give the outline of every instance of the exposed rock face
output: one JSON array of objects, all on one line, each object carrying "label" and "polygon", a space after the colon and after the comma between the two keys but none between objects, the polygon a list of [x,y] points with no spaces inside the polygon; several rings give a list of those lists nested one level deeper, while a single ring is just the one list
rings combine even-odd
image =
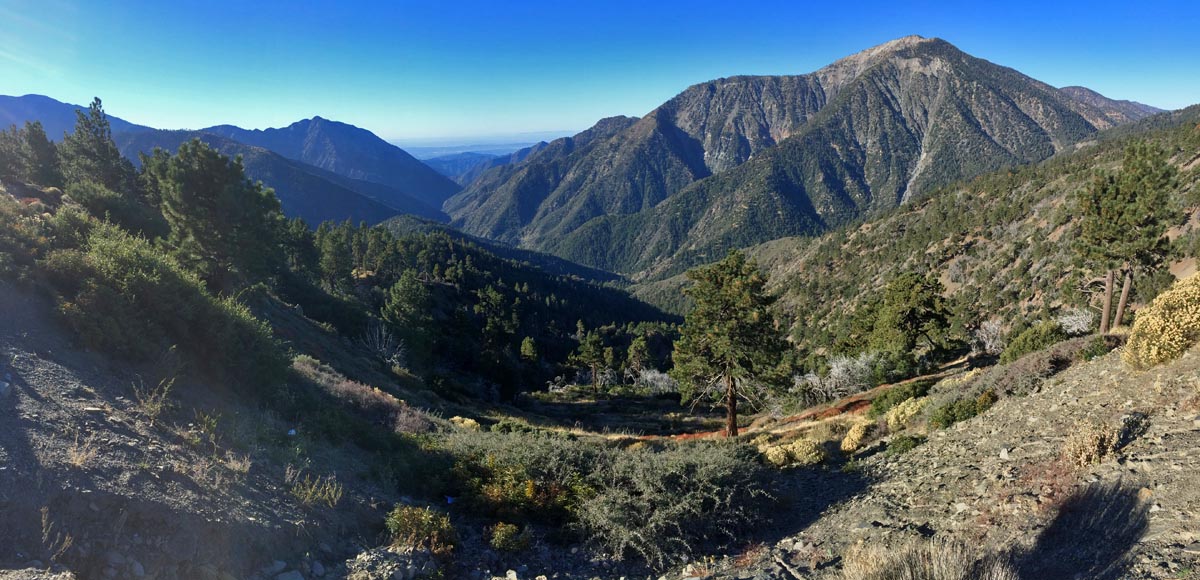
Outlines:
[{"label": "exposed rock face", "polygon": [[630,274],[660,268],[662,260],[689,263],[713,258],[728,248],[790,235],[811,234],[895,205],[944,184],[1004,167],[1041,160],[1107,127],[1153,112],[1127,107],[1116,114],[1014,71],[968,55],[943,41],[912,36],[896,40],[842,59],[809,75],[725,78],[695,85],[640,119],[610,118],[576,137],[558,140],[520,164],[491,170],[443,206],[457,225],[474,234],[553,253],[593,266]]}]

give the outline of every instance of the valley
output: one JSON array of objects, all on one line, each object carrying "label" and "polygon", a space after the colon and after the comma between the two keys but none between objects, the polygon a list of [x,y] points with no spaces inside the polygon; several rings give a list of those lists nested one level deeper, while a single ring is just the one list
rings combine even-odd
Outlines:
[{"label": "valley", "polygon": [[158,129],[109,116],[99,97],[85,108],[42,96],[1,97],[0,179],[0,521],[0,578],[403,579],[890,579],[1191,579],[1200,573],[1200,463],[1200,104],[1169,111],[1076,86],[1058,88],[934,38],[913,35],[878,44],[805,74],[731,76],[691,85],[642,116],[613,115],[576,134],[505,152],[474,150],[418,158],[367,129],[315,115],[278,128]]}]

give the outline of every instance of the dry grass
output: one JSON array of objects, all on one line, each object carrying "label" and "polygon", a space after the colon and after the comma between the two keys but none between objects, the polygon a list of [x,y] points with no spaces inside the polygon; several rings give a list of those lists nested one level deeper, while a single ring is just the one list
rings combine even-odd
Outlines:
[{"label": "dry grass", "polygon": [[1116,451],[1120,442],[1120,434],[1119,430],[1106,427],[1100,424],[1082,425],[1070,435],[1064,442],[1061,453],[1064,461],[1077,468],[1084,468],[1091,465],[1100,463],[1107,457]]},{"label": "dry grass", "polygon": [[175,377],[163,379],[154,387],[149,387],[140,381],[132,386],[134,396],[137,402],[136,412],[146,420],[150,427],[154,427],[155,423],[160,415],[171,406],[168,396],[174,385]]},{"label": "dry grass", "polygon": [[291,494],[302,504],[309,507],[320,504],[324,504],[331,508],[335,507],[343,497],[344,489],[343,485],[339,483],[334,475],[316,477],[306,474],[288,465],[285,475],[285,482],[289,485]]},{"label": "dry grass", "polygon": [[40,511],[41,515],[42,535],[42,540],[43,546],[50,555],[50,560],[56,562],[72,547],[74,540],[73,535],[55,529],[55,524],[51,519],[49,513],[49,506],[43,506]]},{"label": "dry grass", "polygon": [[1019,580],[1019,576],[1005,560],[991,555],[980,556],[963,543],[936,541],[915,541],[896,548],[887,548],[880,546],[859,546],[846,553],[841,577],[848,580]]},{"label": "dry grass", "polygon": [[80,432],[76,431],[74,437],[73,443],[67,450],[67,460],[69,464],[77,468],[82,468],[90,464],[98,454],[98,447],[95,434],[91,434],[81,440]]}]

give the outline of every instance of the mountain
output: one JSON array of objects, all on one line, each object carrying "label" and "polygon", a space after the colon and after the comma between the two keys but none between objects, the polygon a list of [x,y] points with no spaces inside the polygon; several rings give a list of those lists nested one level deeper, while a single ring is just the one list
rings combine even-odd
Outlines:
[{"label": "mountain", "polygon": [[[938,193],[894,209],[877,218],[814,237],[786,237],[746,248],[766,273],[780,309],[793,321],[793,341],[805,349],[831,345],[852,330],[852,313],[872,299],[893,278],[907,272],[925,272],[942,280],[948,298],[1011,324],[1034,320],[1060,309],[1088,303],[1087,270],[1080,268],[1070,240],[1078,236],[1079,223],[1071,210],[1071,196],[1086,188],[1097,172],[1120,168],[1125,147],[1136,140],[1156,143],[1172,153],[1171,160],[1181,171],[1172,198],[1179,208],[1191,206],[1188,197],[1200,192],[1200,104],[1099,133],[1091,145],[1035,164],[995,172],[950,185]],[[1170,278],[1168,271],[1180,279],[1194,272],[1200,248],[1200,218],[1193,207],[1191,221],[1167,232],[1181,252],[1166,257],[1168,267],[1156,274],[1138,275],[1131,299],[1145,304]],[[680,289],[688,284],[683,274],[635,286],[636,296],[674,312],[686,311]]]},{"label": "mountain", "polygon": [[474,174],[478,168],[497,158],[495,155],[477,152],[464,152],[435,157],[424,160],[425,164],[461,185],[471,180],[464,177]]},{"label": "mountain", "polygon": [[[1105,117],[1111,124],[1121,124],[1131,122],[1149,115],[1166,112],[1155,107],[1132,101],[1110,99],[1093,90],[1079,86],[1070,86],[1058,89],[1076,102],[1094,110]],[[1092,112],[1079,111],[1087,117]]]},{"label": "mountain", "polygon": [[[113,136],[123,155],[137,162],[139,153],[148,153],[157,148],[175,152],[182,143],[197,137],[227,156],[242,156],[247,176],[274,189],[285,214],[291,217],[300,217],[313,226],[325,220],[377,223],[400,214],[409,213],[433,219],[445,219],[441,213],[384,185],[351,179],[285,157],[268,149],[248,145],[220,136],[198,131],[150,130],[132,133],[118,133]],[[378,199],[388,198],[396,205],[384,204]]]},{"label": "mountain", "polygon": [[[22,126],[28,121],[40,121],[50,139],[59,141],[65,133],[73,132],[76,122],[76,110],[88,111],[88,105],[73,105],[61,102],[45,96],[31,94],[18,97],[14,96],[0,96],[0,127],[5,129],[12,125]],[[116,117],[108,116],[113,133],[121,132],[149,130],[149,127],[134,124]]]},{"label": "mountain", "polygon": [[[242,143],[271,150],[287,158],[303,162],[352,179],[385,185],[432,208],[440,208],[445,200],[459,191],[458,185],[402,150],[378,137],[369,131],[347,124],[316,117],[294,123],[287,127],[262,130],[249,130],[227,125],[216,126],[202,130]],[[390,206],[395,199],[379,199]]]},{"label": "mountain", "polygon": [[504,155],[481,152],[469,152],[446,155],[425,160],[426,164],[450,178],[460,185],[467,186],[474,182],[479,176],[493,168],[519,163],[547,146],[547,142],[541,142]]},{"label": "mountain", "polygon": [[1105,129],[1150,114],[1149,109],[1113,106],[1075,91],[1062,91],[1013,70],[968,55],[943,40],[909,36],[863,51],[807,75],[722,78],[690,87],[641,119],[607,119],[576,137],[557,140],[519,164],[490,170],[443,206],[455,225],[473,234],[544,251],[599,268],[642,276],[661,276],[719,256],[725,250],[790,235],[810,235],[888,209],[954,181],[997,169],[1043,160]]}]

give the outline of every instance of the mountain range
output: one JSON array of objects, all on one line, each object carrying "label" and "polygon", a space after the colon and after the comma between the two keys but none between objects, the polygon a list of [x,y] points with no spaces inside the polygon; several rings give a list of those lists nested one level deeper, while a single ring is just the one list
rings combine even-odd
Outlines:
[{"label": "mountain range", "polygon": [[1035,162],[1070,149],[1100,131],[1156,113],[1154,107],[1109,99],[1081,87],[1058,89],[1015,71],[971,56],[940,39],[909,36],[860,52],[807,75],[730,77],[693,85],[642,118],[612,117],[575,136],[554,141],[524,161],[488,170],[443,205],[455,225],[468,233],[554,254],[586,265],[643,278],[668,275],[720,256],[724,251],[791,235],[811,235],[884,211],[950,183],[1002,168]]},{"label": "mountain range", "polygon": [[[313,225],[326,220],[379,223],[397,215],[410,214],[443,222],[448,219],[439,209],[446,198],[459,190],[459,186],[398,148],[363,129],[318,117],[298,122],[282,129],[250,130],[224,125],[193,131],[155,129],[108,116],[114,138],[124,155],[137,163],[139,153],[148,153],[157,147],[174,152],[183,142],[199,138],[228,156],[242,155],[248,177],[274,188],[287,216],[301,217]],[[56,139],[75,128],[76,110],[87,109],[36,94],[17,97],[0,97],[0,122],[5,126],[41,120],[49,136]]]},{"label": "mountain range", "polygon": [[[965,53],[942,39],[908,36],[859,52],[806,75],[736,76],[693,85],[641,118],[620,116],[603,119],[581,133],[503,155],[470,151],[421,161],[364,129],[315,116],[278,129],[250,130],[224,124],[195,131],[161,131],[110,117],[116,141],[130,159],[158,147],[173,150],[186,140],[200,137],[227,155],[242,155],[248,175],[274,188],[286,212],[310,222],[354,220],[375,224],[406,214],[448,224],[474,237],[543,253],[640,281],[663,279],[735,249],[790,236],[812,236],[883,213],[946,186],[996,170],[1038,162],[1092,140],[1096,133],[1162,112],[1137,102],[1112,100],[1082,86],[1056,88],[1021,73]],[[52,137],[72,129],[76,107],[36,95],[0,98],[0,124],[40,119]]]}]

